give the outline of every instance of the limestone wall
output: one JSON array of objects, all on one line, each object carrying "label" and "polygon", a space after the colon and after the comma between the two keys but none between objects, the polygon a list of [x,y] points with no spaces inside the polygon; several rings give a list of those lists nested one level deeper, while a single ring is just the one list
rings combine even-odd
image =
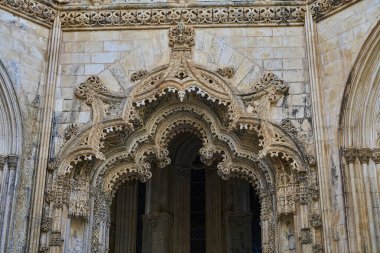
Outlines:
[{"label": "limestone wall", "polygon": [[39,131],[38,114],[40,107],[40,102],[43,98],[43,90],[45,85],[46,65],[46,55],[48,44],[49,30],[24,19],[13,15],[0,9],[0,59],[7,71],[14,87],[17,96],[23,119],[23,157],[21,157],[20,168],[16,182],[16,200],[14,208],[18,212],[14,212],[14,229],[14,237],[10,238],[8,242],[9,249],[5,252],[25,252],[27,233],[28,218],[30,207],[30,199],[32,192],[33,175],[36,161],[36,150],[38,146],[37,140]]},{"label": "limestone wall", "polygon": [[340,117],[343,95],[349,75],[360,49],[371,30],[376,24],[379,19],[380,7],[380,2],[375,0],[366,0],[358,3],[322,21],[317,24],[318,40],[318,48],[320,56],[320,75],[322,95],[322,101],[319,102],[323,105],[324,112],[325,140],[328,155],[326,157],[329,168],[327,168],[331,177],[331,186],[332,190],[331,197],[334,211],[335,223],[333,227],[333,235],[339,243],[334,246],[333,250],[339,252],[348,251],[343,247],[344,243],[345,218],[343,209],[344,203],[344,199],[342,189],[342,172],[339,147],[340,143],[339,121]]}]

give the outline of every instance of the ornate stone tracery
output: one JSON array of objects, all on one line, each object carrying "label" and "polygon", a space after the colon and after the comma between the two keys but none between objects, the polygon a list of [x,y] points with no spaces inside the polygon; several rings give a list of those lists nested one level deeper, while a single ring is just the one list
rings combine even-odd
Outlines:
[{"label": "ornate stone tracery", "polygon": [[[276,228],[282,221],[282,215],[303,215],[307,221],[307,213],[298,214],[297,206],[313,203],[309,189],[314,189],[309,170],[309,157],[300,150],[297,143],[280,127],[270,121],[269,110],[271,106],[285,95],[288,85],[271,73],[265,73],[251,91],[240,94],[233,90],[227,78],[223,78],[224,72],[216,73],[191,61],[191,50],[194,43],[194,29],[180,23],[169,30],[169,42],[172,49],[172,57],[170,63],[155,70],[136,74],[135,86],[129,95],[109,91],[98,77],[92,76],[75,90],[75,94],[92,108],[92,124],[77,131],[70,130],[70,135],[56,160],[55,178],[45,199],[54,209],[53,219],[68,219],[61,210],[66,210],[71,217],[81,217],[90,220],[91,252],[105,252],[107,248],[108,231],[110,223],[110,203],[119,185],[126,181],[137,180],[145,182],[152,177],[151,167],[164,168],[171,163],[168,146],[172,139],[183,133],[193,134],[200,139],[202,146],[199,151],[203,163],[216,166],[218,174],[225,180],[235,176],[245,179],[255,188],[261,199],[261,218],[266,239],[262,243],[264,252],[275,252],[277,242]],[[310,228],[301,228],[306,231],[302,243],[312,243]],[[60,246],[58,234],[51,231],[51,246]],[[248,140],[241,136],[252,136]],[[313,197],[313,201],[318,201],[318,197]],[[319,229],[316,224],[312,229]]]}]

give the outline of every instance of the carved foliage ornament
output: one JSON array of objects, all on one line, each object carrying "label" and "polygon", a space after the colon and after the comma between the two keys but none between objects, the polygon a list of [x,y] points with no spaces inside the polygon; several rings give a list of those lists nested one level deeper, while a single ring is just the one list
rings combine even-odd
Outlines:
[{"label": "carved foliage ornament", "polygon": [[[196,6],[189,8],[171,8],[164,5],[161,7],[153,8],[127,9],[123,10],[117,9],[102,9],[102,8],[82,10],[70,10],[63,7],[60,13],[63,29],[87,29],[93,27],[128,27],[160,25],[172,25],[181,20],[188,24],[203,25],[226,25],[224,24],[258,25],[271,23],[278,24],[302,24],[304,21],[306,6],[302,5],[282,6],[220,6],[216,7],[202,6]],[[31,19],[47,26],[52,26],[54,20],[58,12],[54,5],[53,6],[47,5],[36,0],[0,0],[0,8],[10,9],[15,12],[21,13]],[[350,5],[359,0],[336,0],[332,1],[320,0],[316,0],[310,6],[310,10],[314,19],[320,20],[335,11]],[[65,3],[69,0],[54,0],[58,3]],[[96,0],[92,3],[101,3],[101,0]]]},{"label": "carved foliage ornament", "polygon": [[195,44],[194,37],[194,28],[190,26],[185,26],[183,22],[179,22],[178,25],[169,29],[169,46],[175,50],[181,50],[185,49],[190,48]]}]

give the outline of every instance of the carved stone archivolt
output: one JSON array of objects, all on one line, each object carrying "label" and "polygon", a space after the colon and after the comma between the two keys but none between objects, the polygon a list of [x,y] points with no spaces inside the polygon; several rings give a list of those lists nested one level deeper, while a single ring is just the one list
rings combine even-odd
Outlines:
[{"label": "carved stone archivolt", "polygon": [[[252,92],[241,94],[234,92],[227,78],[204,67],[194,64],[191,59],[191,50],[194,43],[194,29],[181,23],[169,31],[169,42],[172,49],[172,56],[169,64],[148,72],[136,80],[135,85],[130,94],[110,92],[97,76],[91,77],[76,89],[75,94],[92,108],[92,123],[82,129],[75,135],[68,138],[54,164],[54,178],[46,195],[46,201],[59,215],[51,216],[57,224],[71,217],[82,217],[89,220],[91,241],[91,252],[105,252],[107,248],[107,239],[110,222],[110,203],[117,189],[124,181],[139,180],[144,183],[152,177],[151,166],[163,168],[171,164],[168,146],[176,136],[186,133],[196,136],[202,143],[199,153],[203,163],[216,167],[220,176],[226,180],[232,177],[239,177],[249,181],[259,195],[261,203],[261,218],[266,240],[262,242],[265,252],[275,252],[276,244],[276,224],[281,221],[281,215],[297,215],[298,206],[314,203],[309,192],[316,176],[310,168],[308,157],[281,127],[271,122],[267,114],[271,105],[286,94],[287,85],[272,74],[266,73]],[[265,104],[264,108],[253,111],[247,109],[248,104]],[[297,196],[303,195],[306,200],[301,202]],[[109,110],[113,106],[116,110]]]}]

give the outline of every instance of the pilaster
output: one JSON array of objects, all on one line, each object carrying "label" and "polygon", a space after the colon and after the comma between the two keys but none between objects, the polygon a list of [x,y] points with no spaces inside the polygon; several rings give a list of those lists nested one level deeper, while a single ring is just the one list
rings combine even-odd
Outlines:
[{"label": "pilaster", "polygon": [[39,248],[40,228],[43,205],[43,201],[45,184],[47,167],[47,163],[49,159],[49,153],[52,121],[55,99],[55,93],[58,67],[59,51],[61,43],[61,39],[62,35],[60,15],[56,15],[51,32],[48,59],[48,65],[46,82],[43,100],[41,129],[37,165],[35,176],[35,180],[33,192],[31,216],[30,221],[30,235],[28,239],[29,243],[28,248],[28,252],[38,252]]}]

